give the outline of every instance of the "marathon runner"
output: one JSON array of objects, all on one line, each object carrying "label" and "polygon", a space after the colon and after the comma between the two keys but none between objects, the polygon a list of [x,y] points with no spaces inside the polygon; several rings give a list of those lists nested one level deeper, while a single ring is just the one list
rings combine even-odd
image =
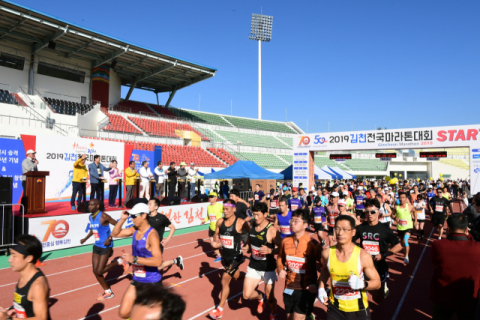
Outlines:
[{"label": "marathon runner", "polygon": [[[133,273],[133,280],[128,287],[123,297],[119,310],[119,317],[125,319],[129,318],[136,296],[136,287],[141,283],[160,283],[163,278],[158,268],[162,265],[162,254],[160,248],[160,242],[158,234],[154,228],[150,226],[147,218],[150,212],[149,206],[144,203],[138,203],[133,208],[128,211],[123,211],[120,219],[113,229],[112,234],[113,237],[128,237],[132,236],[132,254],[125,252],[122,255],[122,259],[132,265]],[[133,226],[125,229],[121,229],[128,217],[132,218]]]},{"label": "marathon runner", "polygon": [[440,187],[437,190],[437,196],[433,197],[429,204],[429,209],[432,214],[431,220],[433,225],[438,232],[439,233],[438,240],[441,240],[443,233],[444,226],[447,213],[448,205],[448,201],[443,195],[443,191]]},{"label": "marathon runner", "polygon": [[329,235],[324,232],[328,231],[324,228],[327,226],[327,214],[324,207],[321,204],[321,198],[317,196],[316,198],[315,196],[315,201],[316,201],[311,211],[311,219],[312,219],[315,231],[317,234],[318,239],[322,246],[324,246],[326,242],[326,237]]},{"label": "marathon runner", "polygon": [[271,188],[273,189],[270,189],[270,193],[266,195],[267,204],[269,208],[269,216],[277,214],[279,210],[278,203],[280,197],[278,192],[275,192],[275,189]]},{"label": "marathon runner", "polygon": [[[270,320],[276,320],[276,312],[277,302],[274,295],[275,282],[277,281],[276,268],[276,261],[273,255],[279,252],[275,247],[275,240],[278,232],[267,219],[268,207],[265,203],[257,203],[253,208],[253,215],[254,219],[249,234],[248,244],[242,248],[242,252],[245,256],[250,248],[251,252],[251,258],[244,281],[243,296],[244,300],[259,300],[257,311],[260,315],[264,310],[265,298],[270,306]],[[259,293],[256,289],[262,280],[265,284],[265,293]]]},{"label": "marathon runner", "polygon": [[285,278],[285,288],[283,293],[283,297],[287,319],[303,320],[312,313],[315,300],[315,294],[317,291],[317,279],[316,262],[318,261],[320,250],[318,243],[309,236],[305,231],[309,224],[309,216],[307,211],[298,209],[292,212],[290,224],[294,236],[283,238],[277,260],[277,272],[280,278]]},{"label": "marathon runner", "polygon": [[423,194],[419,194],[418,193],[416,201],[412,204],[415,208],[417,217],[417,222],[415,225],[415,230],[417,230],[417,239],[422,240],[424,239],[424,233],[425,213],[425,209],[427,206],[426,202],[424,200],[424,196]]},{"label": "marathon runner", "polygon": [[276,242],[277,246],[280,246],[281,242],[285,237],[293,235],[290,225],[289,221],[291,220],[292,214],[288,207],[287,202],[288,200],[281,198],[279,201],[279,206],[280,212],[276,214],[275,224],[275,228],[280,231],[277,235]]},{"label": "marathon runner", "polygon": [[19,272],[20,278],[15,288],[13,298],[13,306],[9,308],[0,308],[0,320],[15,319],[34,319],[51,320],[49,309],[49,294],[50,289],[44,273],[35,267],[36,262],[39,260],[42,254],[42,243],[34,236],[24,234],[16,237],[13,247],[10,250],[11,254],[8,260],[13,272]]},{"label": "marathon runner", "polygon": [[298,189],[297,187],[293,187],[292,190],[293,194],[291,198],[288,201],[288,206],[289,210],[293,212],[294,211],[298,209],[304,209],[305,205],[305,203],[304,199],[300,196],[298,194]]},{"label": "marathon runner", "polygon": [[335,220],[339,214],[339,210],[337,205],[339,196],[340,195],[336,192],[332,192],[332,193],[329,198],[329,203],[326,209],[327,213],[327,228],[329,242],[329,246],[332,246],[335,242],[334,228],[335,224]]},{"label": "marathon runner", "polygon": [[243,260],[243,256],[241,250],[241,237],[243,229],[248,233],[251,230],[249,224],[244,222],[244,220],[235,216],[235,204],[233,200],[227,199],[223,203],[224,218],[218,219],[214,239],[211,245],[215,248],[218,249],[223,247],[223,259],[225,270],[222,277],[222,290],[220,302],[217,308],[209,312],[209,316],[213,319],[219,319],[223,317],[223,309],[230,293],[230,287],[229,287],[232,277],[236,280],[240,277],[240,272],[239,267]]},{"label": "marathon runner", "polygon": [[[211,243],[215,240],[213,239],[216,229],[217,221],[223,217],[223,206],[221,203],[217,203],[217,193],[213,192],[210,192],[208,198],[210,204],[207,208],[207,215],[204,221],[201,222],[201,226],[202,225],[210,220],[210,226],[208,232],[208,236]],[[222,259],[219,249],[214,249],[215,255],[216,253],[216,258],[213,262],[220,262]]]},{"label": "marathon runner", "polygon": [[[158,209],[160,206],[161,201],[157,198],[153,198],[149,200],[148,205],[150,212],[147,218],[148,223],[157,231],[159,237],[160,245],[160,249],[163,257],[164,247],[169,243],[175,232],[175,226],[171,222],[168,217],[161,213],[158,213]],[[178,267],[182,270],[184,269],[183,257],[180,254],[177,258],[170,260],[163,260],[162,264],[159,268],[160,271],[166,268],[168,268],[175,264]],[[167,238],[163,239],[166,227],[170,228],[169,234]]]},{"label": "marathon runner", "polygon": [[402,243],[405,248],[405,254],[404,263],[409,265],[409,254],[410,250],[409,243],[409,238],[412,232],[414,224],[417,224],[417,218],[415,208],[408,202],[407,193],[400,191],[399,196],[400,205],[393,207],[393,212],[396,217],[397,227],[397,233]]},{"label": "marathon runner", "polygon": [[[326,320],[340,320],[351,319],[364,320],[371,319],[368,304],[367,290],[377,290],[381,288],[381,281],[370,254],[353,243],[352,239],[356,232],[355,227],[355,221],[351,216],[342,215],[335,220],[335,232],[337,241],[337,245],[322,250],[321,257],[322,268],[319,283],[318,298],[323,304],[328,306]],[[325,289],[329,278],[331,278],[330,285],[331,290],[328,295]],[[365,276],[368,280],[364,280]]]},{"label": "marathon runner", "polygon": [[346,215],[350,216],[355,219],[356,226],[357,224],[358,226],[361,222],[356,218],[356,216],[347,210],[346,200],[344,199],[339,199],[337,205],[339,211],[339,215]]},{"label": "marathon runner", "polygon": [[367,198],[363,193],[363,188],[364,187],[360,186],[357,188],[358,194],[354,196],[355,203],[356,215],[358,219],[358,220],[363,221],[363,220],[365,217],[364,210],[365,212],[365,207],[364,205]]},{"label": "marathon runner", "polygon": [[114,226],[118,223],[105,212],[99,210],[100,206],[99,200],[94,199],[89,201],[88,209],[91,214],[89,217],[89,222],[90,230],[86,237],[80,240],[81,245],[93,235],[94,235],[95,241],[92,254],[92,264],[93,272],[97,280],[104,290],[104,293],[98,295],[97,300],[100,301],[114,297],[114,295],[106,281],[103,275],[108,272],[114,267],[119,265],[123,266],[125,272],[129,266],[122,258],[116,259],[111,263],[107,265],[108,259],[113,255],[113,244],[110,227],[110,224]]},{"label": "marathon runner", "polygon": [[[360,238],[360,246],[372,256],[375,268],[380,276],[381,284],[380,289],[371,291],[372,297],[375,303],[379,304],[385,298],[388,296],[389,292],[386,281],[389,276],[388,267],[386,260],[387,256],[393,255],[401,251],[402,247],[393,231],[385,224],[379,223],[379,217],[381,206],[377,196],[377,199],[371,199],[367,200],[365,213],[367,221],[356,227],[356,233],[351,241],[355,242]],[[390,244],[391,249],[388,248]]]},{"label": "marathon runner", "polygon": [[264,202],[265,200],[265,196],[264,192],[260,190],[260,185],[258,184],[257,183],[255,187],[254,198],[251,198],[247,200],[250,201],[254,200],[254,204],[258,203],[259,202]]},{"label": "marathon runner", "polygon": [[380,206],[379,210],[379,215],[378,219],[380,223],[384,223],[388,226],[390,226],[392,220],[391,215],[392,217],[391,207],[388,205],[383,201],[383,197],[380,193],[376,195],[376,200],[379,201]]}]

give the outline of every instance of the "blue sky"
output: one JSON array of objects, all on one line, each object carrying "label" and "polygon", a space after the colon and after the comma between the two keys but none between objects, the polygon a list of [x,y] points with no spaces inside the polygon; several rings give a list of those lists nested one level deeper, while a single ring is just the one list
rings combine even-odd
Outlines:
[{"label": "blue sky", "polygon": [[[379,126],[390,128],[454,125],[477,123],[480,103],[480,1],[410,0],[378,1],[374,0],[354,1],[246,1],[114,1],[16,0],[21,4],[109,35],[188,60],[219,69],[215,77],[177,92],[172,106],[197,110],[201,93],[201,111],[230,114],[230,101],[233,100],[233,115],[257,118],[257,74],[258,44],[249,39],[251,13],[261,13],[273,16],[272,42],[262,44],[263,119],[285,121],[288,107],[288,121],[293,121],[304,130],[310,132],[326,132],[330,123],[330,131],[369,130]],[[130,99],[156,103],[155,94],[136,89]],[[164,94],[159,97],[162,104],[168,97]],[[122,98],[127,94],[124,88]]]}]

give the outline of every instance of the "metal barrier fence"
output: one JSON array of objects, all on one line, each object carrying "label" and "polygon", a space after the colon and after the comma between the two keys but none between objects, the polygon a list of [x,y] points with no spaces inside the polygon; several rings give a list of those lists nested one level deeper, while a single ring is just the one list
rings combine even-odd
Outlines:
[{"label": "metal barrier fence", "polygon": [[241,198],[247,202],[249,201],[247,200],[253,198],[253,191],[242,191],[238,193],[240,193],[240,198]]},{"label": "metal barrier fence", "polygon": [[[0,251],[9,251],[9,248],[13,246],[14,241],[15,237],[21,234],[25,233],[24,212],[24,206],[21,204],[1,204],[0,207],[1,214],[0,237]],[[21,210],[15,211],[15,207],[17,207]]]}]

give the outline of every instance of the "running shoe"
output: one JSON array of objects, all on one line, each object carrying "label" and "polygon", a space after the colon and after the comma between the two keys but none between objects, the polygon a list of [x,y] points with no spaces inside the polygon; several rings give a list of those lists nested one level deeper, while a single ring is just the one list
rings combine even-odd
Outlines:
[{"label": "running shoe", "polygon": [[407,255],[404,260],[405,265],[406,264],[409,264],[409,258]]},{"label": "running shoe", "polygon": [[222,259],[221,255],[220,257],[219,255],[214,261],[216,263],[221,261]]},{"label": "running shoe", "polygon": [[117,260],[119,265],[122,265],[124,269],[124,271],[127,271],[129,267],[129,263],[122,259],[123,258],[118,258]]},{"label": "running shoe", "polygon": [[266,296],[265,298],[265,294],[262,293],[262,299],[258,301],[258,304],[257,311],[259,314],[263,313],[264,309],[264,303]]},{"label": "running shoe", "polygon": [[71,209],[73,211],[75,211],[76,207],[75,209],[75,206],[72,206]]},{"label": "running shoe", "polygon": [[102,301],[108,299],[115,297],[114,296],[113,292],[109,293],[103,292],[105,293],[101,294],[97,297],[97,301]]},{"label": "running shoe", "polygon": [[276,320],[276,315],[274,315],[270,314],[270,316],[269,320]]},{"label": "running shoe", "polygon": [[209,312],[209,316],[213,319],[219,319],[223,317],[223,310],[221,311],[217,308]]},{"label": "running shoe", "polygon": [[175,260],[175,263],[177,266],[178,267],[182,270],[184,269],[183,257],[182,256],[178,256]]},{"label": "running shoe", "polygon": [[389,295],[390,291],[387,286],[387,284],[385,281],[384,295],[384,299],[386,299]]}]

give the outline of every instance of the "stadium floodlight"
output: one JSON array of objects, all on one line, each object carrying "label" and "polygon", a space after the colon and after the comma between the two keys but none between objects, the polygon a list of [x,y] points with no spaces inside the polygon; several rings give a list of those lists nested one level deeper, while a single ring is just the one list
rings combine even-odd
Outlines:
[{"label": "stadium floodlight", "polygon": [[252,14],[251,28],[251,32],[248,39],[258,41],[259,54],[258,73],[258,118],[260,121],[262,117],[262,113],[261,82],[261,42],[269,42],[271,39],[272,30],[273,16],[268,16],[261,14]]}]

